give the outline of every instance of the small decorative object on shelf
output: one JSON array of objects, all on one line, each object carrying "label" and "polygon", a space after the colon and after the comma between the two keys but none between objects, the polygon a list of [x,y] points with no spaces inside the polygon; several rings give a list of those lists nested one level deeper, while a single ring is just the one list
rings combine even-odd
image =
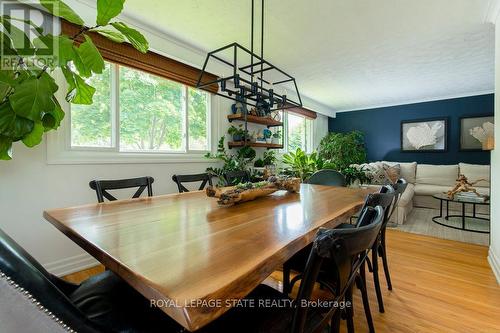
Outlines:
[{"label": "small decorative object on shelf", "polygon": [[464,194],[467,193],[466,195],[469,196],[471,195],[480,198],[484,197],[483,196],[477,192],[477,190],[472,186],[474,185],[481,181],[487,181],[484,179],[480,179],[472,183],[468,181],[467,177],[466,177],[462,174],[460,174],[457,180],[457,183],[454,188],[449,191],[446,193],[449,199],[454,199],[461,194],[461,198],[464,199]]},{"label": "small decorative object on shelf", "polygon": [[285,190],[289,192],[296,193],[300,191],[301,178],[281,177],[272,176],[267,179],[269,180],[256,183],[247,183],[239,184],[235,186],[217,188],[219,187],[208,186],[206,189],[207,196],[218,198],[218,204],[222,206],[231,206],[238,203],[254,200],[260,197],[265,196],[280,190]]},{"label": "small decorative object on shelf", "polygon": [[245,136],[247,136],[248,132],[243,129],[243,125],[241,124],[237,127],[233,125],[228,128],[228,134],[232,135],[233,141],[237,142],[242,141],[244,141]]},{"label": "small decorative object on shelf", "polygon": [[276,111],[272,111],[270,115],[272,119],[276,121],[281,122],[281,112],[278,110],[274,110]]},{"label": "small decorative object on shelf", "polygon": [[273,134],[270,130],[266,128],[266,129],[263,130],[263,134],[264,136],[265,142],[269,144],[272,143],[272,134]]},{"label": "small decorative object on shelf", "polygon": [[239,96],[237,96],[237,100],[236,103],[232,104],[231,109],[232,113],[234,114],[243,115],[243,114],[248,112],[245,98],[243,98]]},{"label": "small decorative object on shelf", "polygon": [[275,144],[279,144],[281,141],[281,132],[278,128],[278,130],[272,134],[272,143]]}]

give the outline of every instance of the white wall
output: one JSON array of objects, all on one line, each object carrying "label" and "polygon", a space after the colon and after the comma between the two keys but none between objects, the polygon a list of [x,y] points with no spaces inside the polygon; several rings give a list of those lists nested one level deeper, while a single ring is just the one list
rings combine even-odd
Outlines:
[{"label": "white wall", "polygon": [[491,152],[491,241],[489,255],[489,261],[496,276],[499,283],[500,283],[500,16],[498,16],[496,21],[495,36],[495,145],[496,149]]}]

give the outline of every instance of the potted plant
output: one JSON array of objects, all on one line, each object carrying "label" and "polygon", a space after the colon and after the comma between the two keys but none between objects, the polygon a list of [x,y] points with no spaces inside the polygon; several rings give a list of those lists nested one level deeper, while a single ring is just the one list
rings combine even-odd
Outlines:
[{"label": "potted plant", "polygon": [[243,129],[243,125],[241,124],[237,126],[239,127],[232,125],[228,128],[228,135],[229,133],[232,137],[233,141],[237,142],[242,141],[243,141],[245,137],[248,132]]},{"label": "potted plant", "polygon": [[276,132],[272,134],[272,143],[275,144],[280,144],[281,142],[281,130],[277,130]]},{"label": "potted plant", "polygon": [[254,163],[254,167],[257,168],[263,168],[265,166],[264,161],[262,158],[257,159]]},{"label": "potted plant", "polygon": [[263,166],[268,166],[275,165],[277,160],[276,156],[276,152],[273,150],[269,150],[263,153]]},{"label": "potted plant", "polygon": [[272,141],[272,132],[267,128],[263,130],[263,133],[266,143],[270,144]]}]

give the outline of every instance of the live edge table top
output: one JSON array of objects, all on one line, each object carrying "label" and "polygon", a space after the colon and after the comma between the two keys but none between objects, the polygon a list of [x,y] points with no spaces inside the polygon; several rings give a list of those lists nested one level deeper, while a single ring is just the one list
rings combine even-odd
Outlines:
[{"label": "live edge table top", "polygon": [[146,297],[153,300],[161,300],[161,309],[188,330],[193,331],[207,324],[229,309],[225,306],[214,306],[209,300],[216,300],[225,304],[244,297],[295,253],[313,241],[315,234],[320,227],[334,227],[356,212],[362,205],[367,194],[374,191],[325,186],[302,184],[299,194],[280,191],[266,197],[230,207],[219,207],[214,198],[208,198],[203,191],[192,192],[118,201],[45,211],[44,217],[67,236]]}]

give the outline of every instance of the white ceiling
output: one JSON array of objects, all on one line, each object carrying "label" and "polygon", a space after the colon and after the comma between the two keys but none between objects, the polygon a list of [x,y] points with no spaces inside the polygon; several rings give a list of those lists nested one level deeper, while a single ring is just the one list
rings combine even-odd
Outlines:
[{"label": "white ceiling", "polygon": [[[337,111],[351,110],[492,92],[494,88],[494,26],[485,22],[494,0],[275,0],[266,0],[266,13],[265,58],[296,77],[301,93]],[[127,0],[125,6],[125,14],[205,51],[209,51],[235,41],[249,47],[250,21],[250,0]]]}]

